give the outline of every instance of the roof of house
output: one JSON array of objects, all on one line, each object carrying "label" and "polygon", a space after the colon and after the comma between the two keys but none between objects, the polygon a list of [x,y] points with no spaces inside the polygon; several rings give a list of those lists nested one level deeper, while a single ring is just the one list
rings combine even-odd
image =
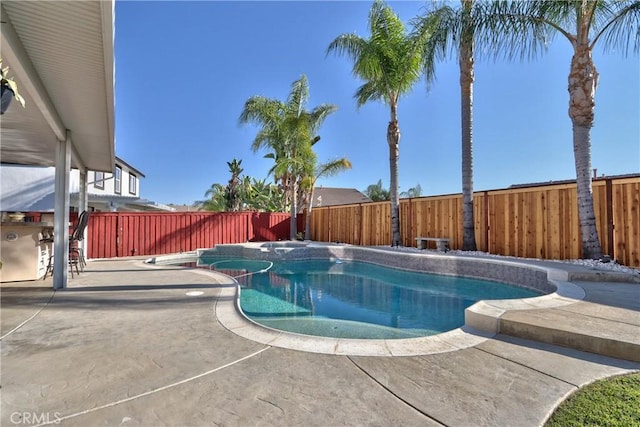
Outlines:
[{"label": "roof of house", "polygon": [[190,205],[182,204],[184,205],[168,204],[168,206],[172,208],[177,212],[195,212],[199,210],[199,206]]},{"label": "roof of house", "polygon": [[323,207],[371,202],[371,199],[355,188],[341,188],[317,187],[314,190],[312,207]]},{"label": "roof of house", "polygon": [[[112,203],[123,205],[134,210],[147,210],[168,211],[172,212],[176,210],[169,206],[142,198],[133,196],[116,195],[106,194],[92,194],[90,193],[87,195],[89,203],[93,202]],[[70,195],[73,198],[77,197],[78,192]]]},{"label": "roof of house", "polygon": [[115,158],[116,164],[121,164],[119,165],[125,166],[132,172],[136,175],[140,177],[145,177],[145,176],[141,171],[136,168],[132,166],[121,158],[117,156]]}]

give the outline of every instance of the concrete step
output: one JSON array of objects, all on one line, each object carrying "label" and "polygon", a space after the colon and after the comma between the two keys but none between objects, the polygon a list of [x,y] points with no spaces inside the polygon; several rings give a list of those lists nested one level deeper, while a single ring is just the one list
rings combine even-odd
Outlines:
[{"label": "concrete step", "polygon": [[[565,308],[559,308],[540,310],[515,310],[506,312],[499,318],[499,330],[502,334],[566,347],[593,353],[636,362],[640,362],[640,312],[618,308],[599,306],[599,310],[594,310],[594,304],[583,302]],[[575,305],[582,305],[581,310],[576,310]]]}]

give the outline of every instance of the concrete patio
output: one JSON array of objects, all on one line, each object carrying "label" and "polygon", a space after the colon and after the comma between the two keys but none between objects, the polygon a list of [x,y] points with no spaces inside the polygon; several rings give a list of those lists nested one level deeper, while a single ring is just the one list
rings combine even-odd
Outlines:
[{"label": "concrete patio", "polygon": [[509,322],[526,326],[514,329],[527,332],[532,341],[513,336],[479,337],[477,346],[452,351],[409,357],[381,357],[316,354],[281,348],[245,339],[225,328],[216,318],[216,307],[234,302],[227,292],[232,283],[227,279],[177,267],[148,268],[138,259],[90,261],[84,273],[70,280],[70,288],[53,292],[50,280],[2,284],[1,315],[2,425],[123,425],[127,426],[200,425],[385,425],[514,426],[542,424],[561,401],[578,388],[600,378],[640,370],[640,363],[598,355],[536,341],[543,330],[556,331],[566,325],[573,335],[605,334],[612,339],[640,346],[640,283],[606,282],[606,275],[598,276],[598,281],[573,281],[585,290],[586,299],[558,309],[533,310],[510,314]]}]

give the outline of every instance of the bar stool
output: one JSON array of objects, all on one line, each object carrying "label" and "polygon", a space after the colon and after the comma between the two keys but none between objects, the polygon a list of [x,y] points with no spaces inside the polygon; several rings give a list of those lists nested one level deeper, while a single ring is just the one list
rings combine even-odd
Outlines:
[{"label": "bar stool", "polygon": [[[88,220],[89,212],[85,210],[79,215],[78,220],[69,238],[68,257],[68,261],[72,278],[74,277],[74,267],[78,276],[81,270],[83,273],[86,265],[86,261],[83,250],[79,247],[78,242],[84,240],[84,233]],[[47,268],[43,277],[43,281],[47,276],[49,272],[53,275],[53,260],[54,254],[51,254],[48,263]],[[50,237],[42,241],[53,242],[53,233]]]}]

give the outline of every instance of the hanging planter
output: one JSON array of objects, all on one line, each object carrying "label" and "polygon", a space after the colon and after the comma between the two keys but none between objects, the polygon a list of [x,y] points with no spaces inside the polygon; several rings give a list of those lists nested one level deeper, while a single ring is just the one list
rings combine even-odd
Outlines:
[{"label": "hanging planter", "polygon": [[0,114],[4,114],[5,112],[8,108],[14,96],[14,92],[10,89],[10,87],[3,84],[0,88],[1,93],[0,104]]},{"label": "hanging planter", "polygon": [[17,85],[13,79],[8,76],[9,67],[2,68],[2,60],[0,57],[0,68],[1,72],[0,89],[0,114],[4,114],[8,108],[12,101],[14,97],[21,104],[24,109],[25,106],[25,102],[23,97],[19,95]]}]

